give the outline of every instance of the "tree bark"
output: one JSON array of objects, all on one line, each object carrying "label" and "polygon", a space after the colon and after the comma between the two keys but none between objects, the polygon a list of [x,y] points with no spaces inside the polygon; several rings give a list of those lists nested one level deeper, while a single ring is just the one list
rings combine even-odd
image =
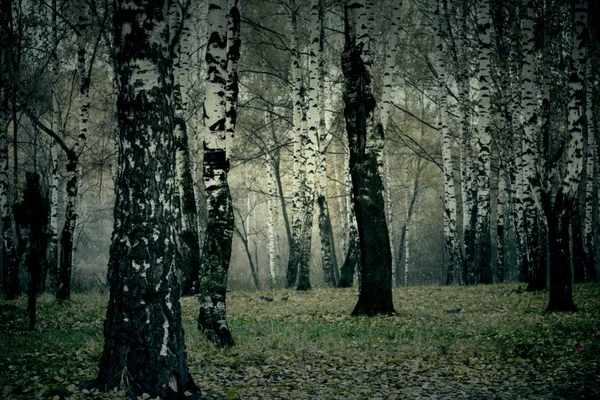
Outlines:
[{"label": "tree bark", "polygon": [[353,186],[353,196],[361,249],[361,286],[359,298],[352,315],[395,314],[392,298],[391,253],[383,197],[383,183],[379,173],[381,158],[382,126],[373,124],[373,114],[376,104],[372,91],[370,70],[369,37],[368,22],[370,17],[363,1],[353,1],[345,6],[345,44],[342,56],[342,68],[344,76],[344,111],[350,151],[350,169]]},{"label": "tree bark", "polygon": [[[53,140],[51,147],[51,167],[49,187],[50,187],[50,235],[48,251],[48,266],[51,278],[51,285],[53,290],[58,290],[59,282],[59,251],[58,247],[59,243],[58,228],[58,196],[59,190],[58,167],[60,146]],[[50,60],[52,108],[51,129],[55,132],[59,133],[60,117],[58,98],[59,68],[58,51],[59,40],[58,35],[58,24],[57,19],[58,11],[57,0],[52,0],[52,11],[51,15],[52,33],[52,49]]]},{"label": "tree bark", "polygon": [[108,279],[110,287],[110,296],[104,328],[105,341],[96,384],[102,388],[120,387],[126,391],[128,397],[137,397],[145,393],[153,397],[184,400],[186,391],[197,391],[189,374],[185,350],[180,301],[180,271],[176,264],[176,231],[177,206],[174,202],[177,189],[175,182],[175,145],[173,135],[172,85],[170,76],[173,72],[172,58],[170,57],[168,20],[169,0],[155,0],[141,3],[135,0],[124,1],[116,0],[114,9],[116,68],[119,88],[118,95],[119,159],[116,186],[115,222],[110,253]]},{"label": "tree bark", "polygon": [[570,213],[578,195],[578,189],[583,168],[583,133],[585,120],[584,105],[584,71],[587,60],[587,50],[585,41],[588,31],[588,0],[577,0],[574,6],[573,43],[571,59],[572,69],[569,79],[568,132],[568,144],[566,152],[567,163],[564,177],[557,194],[551,211],[547,212],[549,242],[550,250],[550,296],[547,311],[576,311],[572,296],[572,276],[570,266],[569,227]]},{"label": "tree bark", "polygon": [[89,95],[90,83],[90,76],[87,71],[85,58],[86,54],[86,34],[89,23],[85,2],[79,0],[78,5],[77,39],[78,51],[77,59],[79,78],[79,98],[80,102],[79,113],[79,134],[76,142],[71,152],[68,152],[68,162],[66,167],[69,178],[66,185],[67,199],[65,219],[60,241],[60,253],[58,273],[58,285],[55,297],[60,300],[70,299],[71,285],[71,279],[73,263],[74,237],[78,214],[78,193],[81,186],[81,170],[79,166],[79,160],[85,144],[86,136],[88,132],[90,99]]},{"label": "tree bark", "polygon": [[189,1],[185,4],[171,4],[170,17],[171,41],[175,41],[172,49],[174,68],[174,87],[172,100],[174,108],[174,132],[176,151],[176,174],[178,191],[176,201],[179,205],[178,248],[178,264],[182,272],[183,283],[182,295],[189,296],[198,293],[198,282],[200,266],[200,244],[198,230],[198,212],[193,180],[189,146],[188,145],[188,128],[185,117],[186,109],[186,101],[184,101],[184,92],[188,89],[185,85],[189,67],[187,60],[189,56],[187,42],[183,39],[189,37]]},{"label": "tree bark", "polygon": [[235,345],[226,320],[226,303],[227,277],[231,255],[234,220],[232,201],[228,183],[229,159],[227,153],[228,138],[235,128],[237,96],[237,71],[229,70],[237,65],[231,61],[231,51],[239,51],[239,46],[232,46],[228,39],[228,30],[240,28],[239,23],[230,25],[225,30],[228,13],[237,12],[237,2],[230,8],[227,0],[211,0],[208,5],[208,45],[206,53],[206,60],[208,71],[208,79],[204,108],[206,129],[204,140],[204,185],[207,197],[208,209],[207,233],[204,245],[199,293],[200,303],[198,322],[198,329],[218,345],[223,347]]},{"label": "tree bark", "polygon": [[491,130],[491,94],[490,55],[491,48],[490,41],[490,11],[489,0],[478,0],[479,62],[479,94],[480,98],[478,111],[479,123],[477,135],[478,158],[477,169],[477,223],[475,232],[476,248],[476,265],[477,271],[476,278],[478,283],[484,283],[488,284],[493,282],[491,263],[490,209],[490,176],[491,166],[490,159],[492,135]]},{"label": "tree bark", "polygon": [[12,0],[0,0],[0,9],[8,11],[0,13],[0,210],[2,222],[2,244],[3,266],[3,290],[7,300],[16,298],[20,293],[18,273],[19,264],[12,222],[12,206],[9,200],[9,163],[8,140],[8,125],[11,119],[9,101],[12,97],[13,86],[10,77],[12,32],[11,27],[12,11]]}]

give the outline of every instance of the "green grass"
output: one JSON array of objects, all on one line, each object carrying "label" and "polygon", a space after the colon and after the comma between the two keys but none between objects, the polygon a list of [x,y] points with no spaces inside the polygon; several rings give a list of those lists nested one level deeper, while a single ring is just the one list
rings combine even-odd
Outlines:
[{"label": "green grass", "polygon": [[[204,339],[196,330],[197,299],[187,298],[182,300],[190,369],[195,381],[206,395],[232,399],[266,398],[369,399],[383,398],[544,399],[600,399],[600,285],[575,285],[575,300],[580,312],[554,314],[544,313],[548,293],[516,294],[517,285],[457,287],[415,287],[394,289],[394,301],[398,317],[349,317],[357,297],[356,289],[316,289],[309,292],[282,291],[265,293],[235,292],[228,296],[228,317],[237,345],[230,349],[218,349]],[[12,399],[47,398],[62,390],[70,399],[119,398],[119,394],[82,393],[77,384],[94,378],[102,348],[102,324],[107,298],[99,295],[77,295],[69,302],[60,305],[49,295],[39,299],[38,329],[34,332],[27,331],[26,298],[0,304],[0,398]],[[259,299],[262,294],[275,298],[271,304]],[[458,307],[463,309],[458,315],[443,312]],[[281,295],[289,295],[289,301],[281,301]]]}]

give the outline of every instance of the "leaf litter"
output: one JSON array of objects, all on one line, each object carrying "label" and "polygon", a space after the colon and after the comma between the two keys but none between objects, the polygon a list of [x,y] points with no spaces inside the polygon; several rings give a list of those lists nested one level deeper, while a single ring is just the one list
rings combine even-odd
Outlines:
[{"label": "leaf litter", "polygon": [[[515,285],[452,287],[411,287],[394,289],[394,303],[399,314],[394,317],[349,317],[358,295],[355,289],[315,289],[307,293],[293,291],[231,292],[228,299],[228,317],[237,345],[230,349],[218,349],[205,340],[196,330],[197,299],[181,299],[190,372],[207,399],[549,399],[600,399],[600,284],[575,285],[575,301],[581,311],[574,313],[544,313],[548,293],[518,293]],[[0,357],[0,399],[56,398],[73,399],[126,399],[124,392],[114,389],[107,393],[82,389],[81,383],[95,378],[102,349],[102,326],[107,298],[99,295],[77,295],[69,302],[60,304],[45,294],[39,301],[38,331],[27,331],[26,298],[0,303],[0,345],[4,350]],[[260,296],[272,298],[268,303]]]}]

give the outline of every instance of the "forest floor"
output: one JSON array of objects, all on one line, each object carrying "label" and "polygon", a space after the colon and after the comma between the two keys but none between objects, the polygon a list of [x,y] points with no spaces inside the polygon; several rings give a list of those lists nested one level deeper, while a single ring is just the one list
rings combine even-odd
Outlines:
[{"label": "forest floor", "polygon": [[[547,399],[600,399],[600,284],[575,285],[574,294],[579,313],[545,313],[549,293],[517,293],[517,285],[504,285],[455,287],[411,287],[394,289],[394,301],[398,317],[350,317],[357,295],[356,289],[317,289],[307,292],[286,291],[268,292],[233,292],[228,295],[228,318],[237,345],[229,349],[219,349],[203,339],[196,329],[197,299],[182,298],[188,357],[191,374],[207,399]],[[116,391],[106,394],[81,389],[80,383],[95,378],[103,341],[102,329],[107,295],[74,295],[71,301],[60,304],[47,294],[39,299],[38,330],[27,331],[26,301],[24,297],[12,302],[0,301],[0,399],[56,398],[83,399],[124,397]],[[275,301],[266,302],[259,296],[271,296]],[[460,312],[445,312],[459,308]]]}]

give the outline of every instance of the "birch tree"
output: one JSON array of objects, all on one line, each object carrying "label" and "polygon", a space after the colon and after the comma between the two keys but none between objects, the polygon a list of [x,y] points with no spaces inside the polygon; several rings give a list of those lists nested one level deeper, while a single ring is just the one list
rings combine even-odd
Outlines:
[{"label": "birch tree", "polygon": [[385,213],[383,193],[383,183],[379,173],[383,138],[381,124],[374,125],[373,116],[376,104],[372,91],[370,40],[369,22],[372,18],[364,1],[350,1],[345,4],[345,34],[344,51],[342,55],[342,69],[344,76],[343,96],[345,105],[344,112],[350,151],[350,170],[353,186],[353,198],[357,221],[361,252],[360,294],[352,315],[395,314],[392,300],[391,253]]},{"label": "birch tree", "polygon": [[491,165],[490,160],[492,136],[491,131],[491,91],[490,84],[491,80],[490,71],[490,11],[489,0],[478,0],[477,6],[479,42],[479,71],[478,75],[479,87],[479,97],[477,143],[478,156],[477,161],[477,222],[475,235],[476,243],[476,255],[477,281],[481,283],[492,283],[491,258],[490,215],[490,177]]},{"label": "birch tree", "polygon": [[176,201],[179,205],[180,220],[178,248],[179,264],[183,274],[183,295],[190,295],[197,293],[200,264],[200,245],[198,233],[198,212],[193,180],[189,146],[188,145],[188,127],[185,119],[187,102],[184,97],[188,88],[187,81],[189,70],[189,65],[190,11],[190,0],[185,3],[177,4],[171,4],[170,15],[170,24],[174,70],[173,78],[174,82],[173,98],[174,114],[174,133],[176,149],[176,170],[178,193]]},{"label": "birch tree", "polygon": [[437,74],[438,86],[437,90],[439,127],[441,134],[443,168],[444,180],[444,195],[443,200],[445,217],[444,222],[444,233],[446,248],[450,258],[447,271],[446,284],[453,284],[455,272],[460,271],[462,264],[462,256],[457,229],[457,206],[452,155],[452,143],[453,139],[448,124],[448,104],[446,82],[447,78],[445,60],[445,54],[442,33],[442,19],[448,17],[441,15],[441,1],[437,0],[432,2],[434,13],[433,23],[436,47],[435,56],[435,69]]},{"label": "birch tree", "polygon": [[523,63],[521,77],[521,118],[523,122],[522,159],[522,168],[523,180],[522,199],[524,218],[523,223],[525,228],[524,247],[526,263],[528,271],[528,291],[544,290],[546,285],[546,264],[542,263],[541,252],[546,250],[539,247],[541,243],[540,232],[539,205],[540,191],[538,174],[535,170],[539,162],[537,143],[538,132],[537,125],[537,94],[535,84],[534,22],[534,14],[533,1],[528,1],[525,7],[525,14],[522,21],[523,43]]},{"label": "birch tree", "polygon": [[[386,134],[389,118],[391,101],[393,86],[393,79],[401,22],[401,10],[402,2],[394,2],[392,5],[392,16],[390,25],[390,29],[385,56],[385,65],[383,74],[382,91],[379,120],[385,136]],[[395,257],[396,253],[394,245],[393,212],[393,208],[391,192],[391,175],[390,173],[391,153],[389,141],[385,141],[388,145],[384,147],[384,159],[386,214],[390,241],[392,270],[392,276],[395,276],[395,271],[397,263]]]},{"label": "birch tree", "polygon": [[[290,287],[295,284],[297,290],[311,290],[310,279],[310,260],[316,177],[318,136],[318,95],[317,76],[309,80],[309,86],[306,113],[304,104],[306,95],[300,67],[300,54],[298,41],[297,10],[295,0],[290,0],[289,4],[291,15],[291,23],[292,73],[294,98],[293,102],[294,156],[294,172],[295,180],[293,200],[294,221],[292,227],[292,243],[286,278],[286,286]],[[315,64],[311,69],[313,73],[317,73],[317,61],[315,57],[310,57],[309,62]],[[308,78],[312,78],[312,73]]]},{"label": "birch tree", "polygon": [[[88,11],[85,6],[85,2],[80,0],[77,4],[78,12],[76,29],[77,45],[77,63],[79,78],[79,133],[74,147],[67,152],[68,160],[66,167],[68,177],[66,188],[67,193],[65,219],[64,226],[61,233],[60,245],[60,255],[58,271],[58,285],[55,298],[64,300],[70,298],[70,291],[73,260],[74,237],[78,214],[78,192],[80,188],[81,172],[79,160],[83,150],[88,132],[90,99],[89,95],[90,83],[90,77],[92,65],[90,65],[90,73],[86,65],[86,44],[88,27],[90,23],[88,19]],[[56,139],[54,143],[59,143]]]},{"label": "birch tree", "polygon": [[110,296],[104,328],[105,341],[96,384],[102,388],[118,387],[134,398],[143,394],[161,398],[183,398],[185,391],[197,392],[188,371],[181,317],[180,294],[180,271],[176,264],[176,232],[177,206],[174,202],[176,194],[175,149],[173,126],[172,84],[169,79],[174,70],[169,47],[169,0],[142,1],[134,0],[124,1],[116,0],[115,5],[115,64],[118,88],[119,166],[116,183],[115,223],[110,252],[108,279],[110,286]]},{"label": "birch tree", "polygon": [[210,0],[208,4],[208,44],[206,52],[206,60],[208,76],[204,106],[205,123],[204,142],[203,180],[207,199],[208,213],[207,232],[204,246],[199,291],[200,303],[198,321],[198,329],[219,346],[233,346],[234,341],[226,321],[226,304],[227,276],[231,255],[232,238],[234,227],[234,217],[230,191],[227,179],[229,170],[229,157],[227,151],[227,143],[235,128],[237,100],[237,73],[235,69],[239,55],[239,42],[235,42],[236,33],[240,28],[240,16],[237,0]]},{"label": "birch tree", "polygon": [[[60,147],[58,143],[53,142],[51,146],[51,169],[49,186],[50,190],[50,230],[48,260],[48,266],[52,279],[52,283],[53,289],[58,290],[59,278],[58,242],[59,238],[58,233],[58,210],[59,178],[58,174],[59,164],[59,155]],[[57,0],[52,0],[51,16],[52,36],[52,47],[49,64],[50,69],[51,83],[52,112],[50,128],[55,132],[59,132],[60,122],[60,113],[58,97],[59,67],[58,48],[59,44],[57,15],[58,17]]]},{"label": "birch tree", "polygon": [[588,57],[586,68],[586,84],[585,88],[586,100],[587,135],[586,158],[586,174],[585,197],[585,214],[584,233],[586,260],[585,263],[587,276],[588,280],[596,282],[598,279],[595,266],[596,262],[596,248],[594,238],[593,220],[594,202],[594,167],[598,149],[597,148],[596,133],[594,128],[593,105],[593,90],[592,57]]},{"label": "birch tree", "polygon": [[317,78],[318,111],[317,115],[318,121],[318,182],[317,200],[318,210],[318,219],[321,247],[321,259],[325,285],[329,287],[335,286],[339,278],[333,233],[327,197],[327,161],[326,152],[330,138],[326,131],[325,108],[325,60],[324,47],[325,33],[324,16],[325,10],[323,0],[313,0],[311,11],[312,36],[311,41],[311,59],[316,59],[316,74],[314,70],[315,66],[311,60],[311,80]]},{"label": "birch tree", "polygon": [[[584,141],[583,132],[585,120],[584,102],[585,98],[583,86],[587,59],[586,39],[588,32],[588,0],[577,0],[574,5],[574,19],[572,37],[571,69],[569,81],[568,127],[568,142],[566,152],[566,167],[564,176],[551,206],[546,205],[548,225],[548,240],[550,252],[550,293],[548,311],[571,311],[576,310],[572,295],[572,275],[570,265],[569,232],[570,213],[576,198],[583,168],[583,159]],[[545,199],[547,204],[551,200]]]},{"label": "birch tree", "polygon": [[4,10],[0,15],[0,210],[2,222],[2,234],[3,278],[3,288],[7,299],[13,299],[19,294],[18,261],[16,243],[12,226],[12,206],[9,200],[9,161],[8,138],[8,126],[11,118],[9,102],[12,97],[13,88],[11,77],[11,68],[12,20],[12,0],[0,0],[0,9]]}]

